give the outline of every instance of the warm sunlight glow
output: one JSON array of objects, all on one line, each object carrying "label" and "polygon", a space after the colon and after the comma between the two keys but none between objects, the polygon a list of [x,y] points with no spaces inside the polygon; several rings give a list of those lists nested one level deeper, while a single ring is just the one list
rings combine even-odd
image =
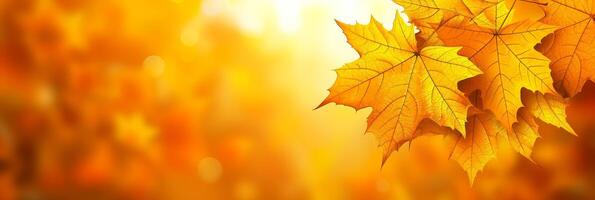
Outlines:
[{"label": "warm sunlight glow", "polygon": [[[371,114],[379,112],[368,106],[358,110],[328,101],[328,105],[315,109],[329,95],[336,80],[342,78],[337,87],[349,87],[349,81],[357,81],[381,69],[356,67],[353,73],[343,77],[339,68],[361,58],[335,20],[348,24],[368,24],[372,16],[390,30],[397,13],[404,19],[402,26],[411,25],[401,6],[389,0],[27,0],[0,1],[0,199],[228,199],[232,200],[253,199],[593,199],[595,180],[593,114],[585,111],[595,110],[595,86],[588,81],[582,92],[575,90],[576,98],[567,98],[548,105],[566,113],[535,120],[541,134],[526,158],[506,148],[496,161],[486,162],[472,186],[466,169],[479,170],[471,164],[463,168],[455,159],[478,152],[472,144],[455,151],[445,136],[428,135],[404,145],[382,164],[384,152],[374,134],[365,134]],[[361,61],[366,65],[423,56],[454,65],[469,66],[469,62],[460,60],[464,53],[453,47],[437,48],[428,55],[411,51],[396,53],[393,46],[380,43],[361,42],[360,51],[381,49],[390,56]],[[588,63],[594,34],[586,31],[585,37],[551,42],[557,43],[584,41],[574,62]],[[570,19],[586,20],[572,25],[571,33],[593,25],[591,18],[578,12],[568,18],[563,14],[547,20],[563,25]],[[448,90],[459,91],[457,82],[477,74],[471,73],[464,76],[443,76],[433,81],[446,85]],[[445,74],[456,71],[426,59],[428,72]],[[424,104],[437,104],[433,90],[425,90],[415,95]],[[395,86],[407,79],[396,76],[408,73],[400,71],[382,78]],[[549,53],[565,63],[569,47],[565,46]],[[482,40],[471,33],[462,39],[453,34],[448,43]],[[541,96],[516,104],[544,105],[551,102]],[[559,120],[559,116],[567,117],[569,124],[554,126],[547,124]],[[470,103],[459,99],[459,116],[470,112],[463,107]],[[467,123],[442,120],[460,131]],[[419,29],[406,34],[406,41],[416,40]],[[386,32],[372,30],[364,35],[387,36]],[[378,93],[376,101],[391,98],[390,94]],[[446,100],[467,97],[460,93],[452,93]],[[571,68],[570,78],[579,76],[583,71]],[[447,114],[437,112],[433,116],[439,122]],[[566,133],[571,125],[579,137]],[[428,85],[416,79],[420,91]],[[565,87],[577,87],[574,82],[567,82]],[[358,92],[367,94],[367,88],[361,87]],[[407,66],[420,66],[425,63],[412,63]],[[509,40],[513,49],[518,41]],[[540,40],[533,39],[530,49]],[[496,15],[489,13],[479,19]],[[485,2],[480,0],[456,2]]]}]

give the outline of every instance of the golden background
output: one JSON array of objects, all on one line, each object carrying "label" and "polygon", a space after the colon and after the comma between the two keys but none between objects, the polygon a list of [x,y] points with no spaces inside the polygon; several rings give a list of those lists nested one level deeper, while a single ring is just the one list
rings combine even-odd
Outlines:
[{"label": "golden background", "polygon": [[350,48],[334,19],[350,23],[367,22],[371,14],[389,27],[398,7],[389,0],[203,0],[0,0],[0,199],[511,199],[576,199],[595,198],[595,124],[595,84],[589,84],[568,108],[569,120],[579,138],[542,123],[542,138],[536,142],[533,162],[514,153],[505,153],[489,163],[472,186],[461,167],[448,158],[451,149],[441,136],[422,137],[393,154],[381,168],[381,152],[373,135],[364,134],[369,109],[358,111],[333,104],[313,110],[323,100],[336,77],[332,70],[357,58],[356,52]]}]

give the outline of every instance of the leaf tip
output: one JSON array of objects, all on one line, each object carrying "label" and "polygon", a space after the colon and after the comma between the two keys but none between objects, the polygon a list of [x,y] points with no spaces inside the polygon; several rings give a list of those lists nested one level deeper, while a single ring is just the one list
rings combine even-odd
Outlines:
[{"label": "leaf tip", "polygon": [[344,31],[348,29],[350,25],[346,23],[342,22],[337,19],[334,20],[337,25]]},{"label": "leaf tip", "polygon": [[317,106],[312,110],[316,110],[328,104],[329,103],[331,102],[327,100],[329,99],[326,99],[324,100]]},{"label": "leaf tip", "polygon": [[380,169],[384,169],[383,168],[385,165],[387,161],[390,156],[390,153],[385,153],[385,155],[383,155],[381,164]]},{"label": "leaf tip", "polygon": [[568,132],[574,136],[578,137],[578,134],[571,128],[570,127],[568,131],[567,129]]},{"label": "leaf tip", "polygon": [[471,172],[473,171],[468,171],[467,173],[469,181],[471,187],[473,187],[474,183],[474,181],[478,172],[479,171]]}]

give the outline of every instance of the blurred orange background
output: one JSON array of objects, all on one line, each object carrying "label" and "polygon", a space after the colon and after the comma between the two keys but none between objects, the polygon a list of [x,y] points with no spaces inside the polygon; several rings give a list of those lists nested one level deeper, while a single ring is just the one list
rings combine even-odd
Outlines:
[{"label": "blurred orange background", "polygon": [[472,186],[464,170],[448,158],[450,148],[441,136],[422,137],[392,155],[381,168],[381,152],[373,136],[363,134],[369,109],[358,111],[343,106],[331,105],[313,110],[326,95],[336,76],[332,70],[358,57],[349,46],[333,19],[350,23],[367,22],[372,14],[388,27],[399,7],[389,0],[202,0],[9,0],[0,2],[0,199],[544,199],[595,199],[595,116],[595,84],[589,83],[568,109],[569,121],[580,137],[573,136],[557,128],[541,123],[542,138],[536,143],[532,161],[510,152],[489,163]]}]

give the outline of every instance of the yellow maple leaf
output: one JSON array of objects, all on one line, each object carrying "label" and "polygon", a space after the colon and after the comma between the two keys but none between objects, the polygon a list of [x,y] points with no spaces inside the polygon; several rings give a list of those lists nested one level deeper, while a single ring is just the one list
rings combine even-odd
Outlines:
[{"label": "yellow maple leaf", "polygon": [[576,135],[573,129],[569,124],[566,118],[566,102],[562,98],[549,94],[543,94],[540,92],[530,92],[525,90],[522,93],[523,104],[528,108],[528,112],[532,115],[544,122],[561,128],[565,130],[574,135]]},{"label": "yellow maple leaf", "polygon": [[333,86],[329,89],[330,93],[320,106],[333,102],[359,109],[366,107],[372,107],[372,112],[368,119],[368,132],[375,134],[379,139],[385,153],[383,160],[387,159],[391,152],[398,149],[402,144],[413,139],[417,128],[420,122],[425,119],[430,119],[440,125],[457,130],[464,135],[467,109],[471,105],[464,95],[457,88],[457,82],[477,75],[481,72],[468,59],[457,54],[460,48],[456,47],[442,47],[434,46],[418,49],[413,27],[405,23],[397,13],[394,22],[393,29],[388,31],[378,22],[372,18],[367,25],[349,25],[338,22],[339,26],[343,29],[348,41],[360,55],[359,59],[336,70],[338,77]]},{"label": "yellow maple leaf", "polygon": [[414,21],[422,21],[430,23],[438,23],[443,19],[458,15],[473,17],[473,15],[470,10],[466,6],[464,0],[430,0],[426,1],[412,0],[392,0],[396,3],[403,6],[405,13]]},{"label": "yellow maple leaf", "polygon": [[[417,39],[419,42],[418,46],[423,47],[437,45],[443,45],[443,43],[438,37],[435,30],[440,28],[435,28],[430,24],[442,24],[452,18],[458,16],[463,17],[470,21],[481,20],[475,17],[485,10],[493,3],[485,2],[482,0],[431,0],[427,1],[411,0],[392,0],[403,7],[405,12],[409,17],[412,23],[414,23],[419,30],[417,34]],[[471,4],[471,7],[466,6]]]},{"label": "yellow maple leaf", "polygon": [[[464,20],[482,27],[486,27],[497,26],[501,27],[526,20],[530,20],[537,21],[543,17],[544,13],[540,6],[546,4],[537,0],[532,1],[520,0],[496,0],[492,1],[480,0],[429,0],[425,1],[413,0],[392,0],[396,3],[404,7],[405,11],[411,19],[411,21],[419,28],[418,39],[423,42],[419,46],[430,45],[443,45],[436,33],[437,30],[448,21],[456,17],[464,18]],[[438,24],[438,27],[432,27],[431,24]],[[515,8],[513,10],[508,8]]]},{"label": "yellow maple leaf", "polygon": [[[321,105],[333,102],[359,109],[372,106],[372,112],[368,120],[368,131],[376,134],[385,152],[383,161],[403,144],[420,135],[431,134],[444,135],[455,140],[451,155],[467,172],[471,183],[488,162],[494,158],[500,145],[505,144],[530,160],[534,144],[539,136],[537,119],[561,128],[575,134],[566,120],[566,101],[556,96],[549,68],[550,60],[534,48],[545,36],[555,31],[558,27],[538,22],[544,15],[542,7],[547,4],[540,0],[496,0],[492,1],[476,0],[393,0],[398,4],[403,5],[412,22],[421,31],[417,34],[397,16],[393,30],[387,31],[374,19],[367,25],[347,25],[339,23],[353,48],[360,54],[360,59],[337,70],[338,79],[330,90],[330,94]],[[483,74],[473,70],[476,64]],[[459,88],[470,98],[463,97]],[[440,65],[449,66],[447,70]],[[468,63],[469,58],[475,65]],[[456,47],[450,49],[444,45]],[[434,95],[435,90],[439,96]]]},{"label": "yellow maple leaf", "polygon": [[[536,1],[519,1],[511,0],[491,2],[478,0],[465,0],[464,2],[468,10],[466,11],[461,8],[453,10],[453,6],[459,6],[459,1],[450,1],[454,4],[447,4],[435,1],[425,1],[421,8],[408,6],[404,10],[414,13],[424,9],[428,10],[433,9],[438,13],[442,12],[455,13],[455,16],[443,16],[438,23],[436,19],[427,17],[416,20],[420,13],[412,15],[415,23],[420,27],[419,38],[427,43],[440,45],[445,43],[437,37],[439,30],[444,35],[442,28],[463,29],[458,31],[467,33],[455,36],[450,42],[458,42],[454,45],[462,45],[472,43],[467,39],[476,39],[477,35],[494,33],[482,42],[475,42],[483,45],[481,47],[469,45],[475,52],[465,55],[473,57],[491,44],[498,52],[500,47],[513,55],[487,54],[482,58],[496,60],[490,63],[495,64],[500,68],[520,67],[520,65],[527,65],[527,71],[518,70],[520,81],[524,78],[548,78],[547,67],[547,60],[534,51],[527,55],[524,49],[529,50],[546,34],[526,36],[527,32],[532,34],[536,31],[551,31],[554,27],[548,27],[541,24],[530,24],[531,21],[536,21],[544,16],[539,7],[544,3]],[[518,152],[529,159],[535,142],[539,136],[538,127],[534,120],[534,116],[545,122],[561,127],[572,133],[572,129],[565,120],[565,104],[552,96],[547,98],[540,93],[531,93],[527,91],[527,96],[520,96],[520,89],[524,87],[553,92],[548,81],[542,81],[542,85],[531,83],[537,87],[522,86],[514,88],[515,92],[511,92],[515,100],[512,104],[516,107],[505,114],[515,121],[510,121],[506,135],[510,146]],[[467,171],[472,182],[474,176],[491,158],[495,157],[495,152],[483,142],[478,142],[497,136],[497,132],[484,132],[479,138],[460,138],[456,141],[464,141],[454,147],[453,153],[460,152],[453,157]],[[480,112],[469,117],[468,125],[476,125],[478,116],[482,116],[484,120],[478,123],[488,127],[500,127],[500,121],[488,119],[494,119],[490,113]],[[481,78],[463,83],[462,87],[481,89],[485,92],[490,92],[490,88],[484,90],[486,85],[492,84],[493,77],[489,83],[482,79],[489,75],[489,73]],[[537,62],[523,62],[523,59],[532,59],[526,55],[534,56],[534,59],[541,60],[540,71],[534,71],[534,77],[528,76]],[[494,67],[491,65],[482,65],[476,62],[480,68],[485,69]],[[517,63],[508,63],[507,57],[518,59]],[[479,108],[483,108],[482,102],[472,99]],[[477,133],[467,127],[467,135]],[[520,45],[524,42],[527,46],[520,48],[511,47]],[[430,23],[436,23],[430,28],[423,25]],[[479,149],[471,153],[465,151],[470,149]],[[420,1],[410,1],[419,6]],[[551,105],[546,108],[539,107],[547,104]],[[410,0],[395,0],[396,3]],[[527,108],[522,108],[521,99]],[[514,34],[518,35],[516,38],[510,37]],[[483,97],[494,95],[488,93]],[[502,88],[502,92],[507,92],[506,89]],[[520,40],[521,36],[525,41]],[[499,69],[498,73],[502,73]]]},{"label": "yellow maple leaf", "polygon": [[409,18],[411,23],[412,23],[420,30],[416,35],[416,39],[418,42],[418,48],[422,48],[426,46],[439,45],[443,45],[435,33],[430,24],[431,23],[439,23],[445,17],[458,15],[457,7],[461,5],[461,1],[457,1],[455,2],[447,0],[432,0],[428,1],[408,0],[392,0],[397,4],[403,7],[405,12]]},{"label": "yellow maple leaf", "polygon": [[538,130],[538,126],[530,112],[525,108],[520,108],[518,116],[518,121],[513,124],[513,131],[507,131],[509,145],[513,147],[513,149],[528,159],[532,160],[531,156],[533,148],[535,142],[540,136]]},{"label": "yellow maple leaf", "polygon": [[528,108],[523,107],[519,111],[519,121],[513,124],[513,131],[507,131],[495,117],[491,112],[482,109],[482,104],[479,92],[475,91],[469,94],[470,101],[474,106],[469,109],[466,127],[467,136],[463,137],[452,130],[441,127],[431,123],[423,123],[418,129],[418,135],[427,134],[443,135],[454,142],[451,153],[450,158],[456,161],[467,173],[470,183],[473,184],[476,176],[485,166],[488,162],[496,158],[497,152],[503,144],[511,147],[522,155],[530,160],[533,146],[539,135],[537,131],[538,127],[530,113]]},{"label": "yellow maple leaf", "polygon": [[457,137],[456,141],[451,154],[451,158],[457,161],[467,172],[470,183],[473,183],[476,175],[488,162],[496,157],[496,152],[498,147],[500,135],[506,132],[504,128],[498,123],[492,114],[488,112],[478,112],[468,116],[468,120],[466,125],[467,133],[467,137]]},{"label": "yellow maple leaf", "polygon": [[516,117],[518,109],[522,107],[521,96],[521,89],[526,88],[532,91],[553,92],[548,59],[533,48],[543,37],[555,30],[554,26],[547,25],[542,23],[519,19],[518,15],[513,14],[515,3],[511,9],[507,9],[505,2],[501,2],[496,6],[492,6],[493,11],[483,13],[494,13],[492,14],[485,14],[492,23],[489,27],[484,24],[471,23],[463,18],[459,17],[454,18],[436,30],[441,40],[448,45],[455,46],[463,46],[461,54],[468,57],[485,73],[478,77],[474,84],[480,89],[486,108],[494,113],[497,118],[509,132],[513,132],[513,124],[517,121]]},{"label": "yellow maple leaf", "polygon": [[519,110],[519,120],[513,124],[513,131],[507,131],[490,111],[482,110],[483,107],[479,92],[475,91],[468,96],[474,107],[469,109],[468,121],[466,125],[467,137],[465,138],[444,129],[433,127],[428,128],[424,127],[425,131],[437,134],[443,134],[450,137],[454,137],[455,143],[452,150],[451,158],[458,162],[461,167],[467,172],[471,185],[473,182],[478,172],[482,170],[489,161],[495,158],[498,151],[501,145],[506,145],[511,147],[525,157],[531,160],[532,149],[536,140],[539,136],[538,127],[534,120],[529,108],[524,107]]},{"label": "yellow maple leaf", "polygon": [[573,96],[580,92],[586,81],[595,77],[595,48],[591,48],[595,38],[595,9],[593,0],[550,0],[545,8],[546,16],[542,21],[545,23],[560,26],[559,29],[545,39],[543,45],[539,45],[539,50],[552,60],[551,67],[554,81],[554,85],[560,92],[566,96]]},{"label": "yellow maple leaf", "polygon": [[526,21],[537,21],[545,16],[544,12],[541,6],[547,4],[541,0],[495,0],[491,1],[477,0],[466,1],[466,5],[470,8],[474,8],[475,20],[476,23],[487,28],[493,27],[495,29],[500,29],[509,25]]}]

